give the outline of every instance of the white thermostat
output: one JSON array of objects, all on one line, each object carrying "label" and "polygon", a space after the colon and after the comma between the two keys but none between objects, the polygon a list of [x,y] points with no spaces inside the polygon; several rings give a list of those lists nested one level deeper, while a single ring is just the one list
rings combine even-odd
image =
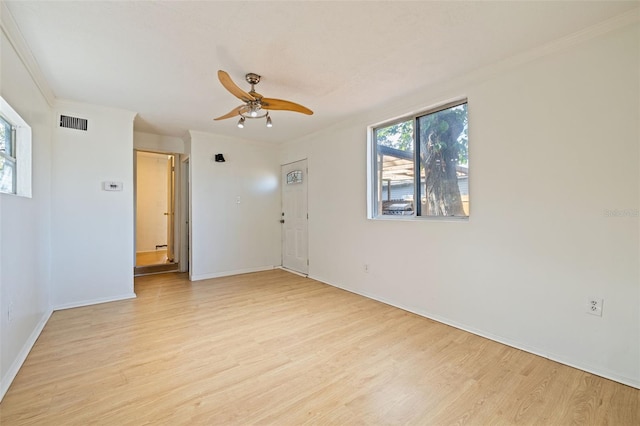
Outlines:
[{"label": "white thermostat", "polygon": [[123,189],[123,183],[121,182],[107,181],[103,182],[102,181],[103,190],[108,191],[122,191]]}]

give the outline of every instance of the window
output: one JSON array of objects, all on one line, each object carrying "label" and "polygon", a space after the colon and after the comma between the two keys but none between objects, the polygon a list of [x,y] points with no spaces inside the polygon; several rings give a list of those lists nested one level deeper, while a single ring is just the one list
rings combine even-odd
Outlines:
[{"label": "window", "polygon": [[0,116],[0,192],[9,193],[15,193],[16,174],[15,141],[15,129],[4,117]]},{"label": "window", "polygon": [[371,141],[370,186],[370,217],[398,216],[468,218],[469,214],[469,190],[468,129],[467,104],[466,100],[441,106],[417,115],[404,118],[372,128]]},{"label": "window", "polygon": [[300,170],[297,170],[287,173],[286,178],[286,182],[287,184],[291,184],[302,183],[303,177],[303,172]]},{"label": "window", "polygon": [[0,96],[0,193],[16,194],[20,196],[31,197],[31,129],[15,110]]}]

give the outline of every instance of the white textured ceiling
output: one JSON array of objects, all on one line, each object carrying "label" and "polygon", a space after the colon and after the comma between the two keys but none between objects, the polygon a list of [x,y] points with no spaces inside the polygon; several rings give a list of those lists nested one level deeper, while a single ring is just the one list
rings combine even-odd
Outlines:
[{"label": "white textured ceiling", "polygon": [[[310,1],[103,1],[5,1],[6,5],[56,97],[136,111],[135,130],[180,137],[189,129],[270,142],[286,141],[311,133],[354,114],[406,95],[417,89],[471,71],[576,32],[638,6],[638,1],[533,1],[489,2],[426,1],[342,2]],[[226,70],[240,87],[250,90],[243,77],[249,71],[264,76],[256,89],[265,96],[289,100],[305,105],[316,112],[311,116],[283,111],[272,111],[274,128],[266,129],[263,120],[249,121],[243,130],[236,128],[237,120],[211,121],[240,104],[217,80],[217,69]]]}]

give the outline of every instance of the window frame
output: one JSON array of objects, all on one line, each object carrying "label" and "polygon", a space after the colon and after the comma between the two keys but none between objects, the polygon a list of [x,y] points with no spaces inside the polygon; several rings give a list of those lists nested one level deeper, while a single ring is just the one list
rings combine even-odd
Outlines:
[{"label": "window frame", "polygon": [[[468,119],[468,98],[462,97],[451,100],[405,115],[368,126],[367,139],[367,166],[368,170],[367,189],[367,218],[377,220],[400,220],[405,221],[409,220],[468,221],[470,217],[470,212],[465,216],[422,216],[421,188],[420,157],[420,144],[417,140],[420,133],[419,118],[459,106],[467,104],[467,121]],[[413,199],[414,209],[411,215],[382,214],[378,208],[380,204],[378,189],[379,184],[378,179],[379,169],[377,136],[376,132],[381,129],[410,120],[413,122],[413,156],[414,178]]]},{"label": "window frame", "polygon": [[[380,171],[378,163],[377,135],[375,131],[408,121],[413,120],[412,133],[412,137],[415,142],[415,135],[416,137],[415,117],[411,115],[412,116],[405,116],[388,121],[375,126],[370,126],[370,134],[372,143],[369,147],[373,150],[371,166],[374,168],[371,178],[374,180],[371,182],[372,196],[374,197],[372,201],[372,211],[378,215],[374,218],[390,217],[406,219],[406,218],[417,217],[414,210],[413,215],[406,215],[402,214],[398,215],[384,215],[378,212],[377,213],[379,203],[378,196],[378,175]],[[414,148],[412,158],[414,169],[414,174],[415,176],[416,153]],[[415,206],[416,195],[415,191],[416,179],[414,175],[414,188],[413,197]]]},{"label": "window frame", "polygon": [[9,154],[5,151],[0,150],[0,156],[6,161],[12,164],[12,175],[13,173],[12,182],[12,187],[10,192],[0,190],[0,193],[12,194],[16,194],[17,182],[17,169],[16,146],[16,126],[1,113],[0,114],[0,125],[3,121],[9,129],[9,139],[8,143],[9,147]]},{"label": "window frame", "polygon": [[15,161],[14,166],[13,192],[0,191],[0,195],[11,195],[24,197],[28,198],[32,198],[32,132],[31,128],[27,123],[9,104],[1,95],[0,97],[0,114],[3,118],[12,128],[13,150],[12,157],[4,153],[0,153],[5,158],[9,158]]}]

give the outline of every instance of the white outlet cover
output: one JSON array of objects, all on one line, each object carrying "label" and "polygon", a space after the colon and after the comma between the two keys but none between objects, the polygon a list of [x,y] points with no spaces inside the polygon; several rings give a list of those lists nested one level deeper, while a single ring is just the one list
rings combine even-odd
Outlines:
[{"label": "white outlet cover", "polygon": [[586,305],[586,312],[592,315],[598,316],[602,316],[603,300],[602,298],[593,297],[589,297],[587,300]]}]

